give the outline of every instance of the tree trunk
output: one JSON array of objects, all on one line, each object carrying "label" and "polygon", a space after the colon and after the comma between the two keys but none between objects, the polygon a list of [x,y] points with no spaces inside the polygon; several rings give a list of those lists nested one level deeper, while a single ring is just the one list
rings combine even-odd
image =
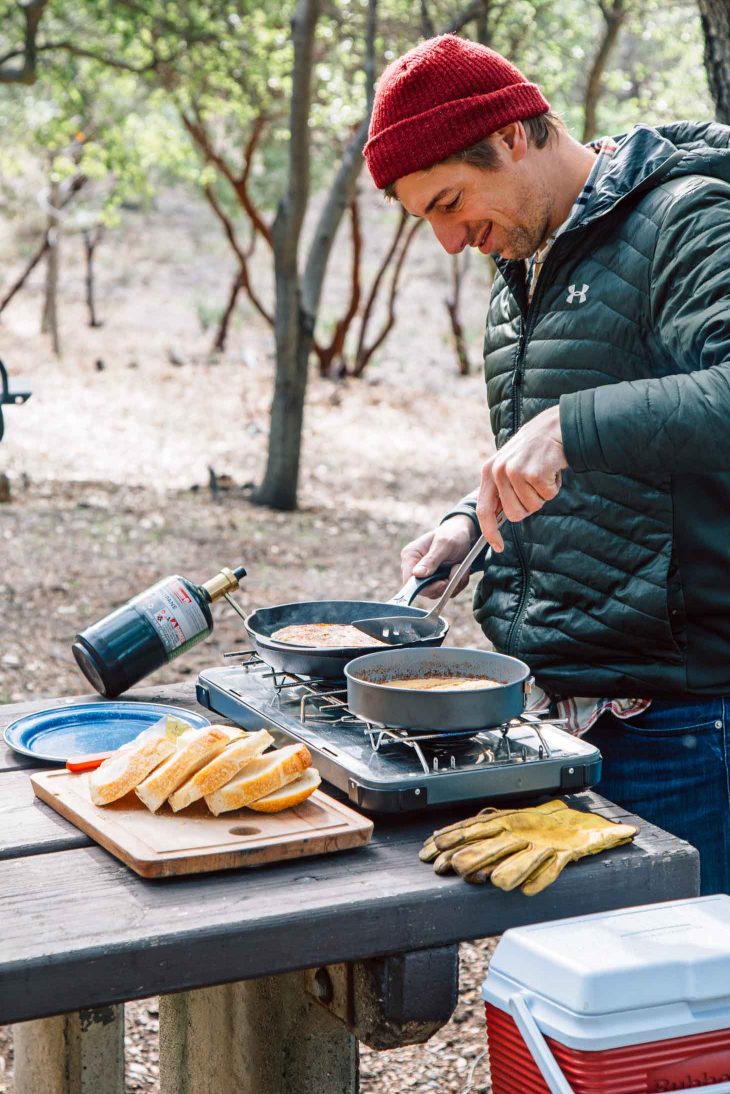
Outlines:
[{"label": "tree trunk", "polygon": [[39,25],[45,10],[51,0],[26,0],[26,2],[18,5],[24,15],[24,46],[20,49],[11,51],[0,64],[0,84],[20,83],[30,85],[36,81],[37,49],[37,37]]},{"label": "tree trunk", "polygon": [[489,23],[490,7],[490,0],[483,0],[483,7],[475,21],[476,38],[479,43],[485,46],[490,46],[491,42],[491,31]]},{"label": "tree trunk", "polygon": [[60,188],[58,182],[52,182],[49,189],[48,200],[48,226],[47,231],[48,245],[46,263],[46,275],[44,301],[41,323],[41,332],[51,334],[53,353],[60,358],[61,350],[58,323],[58,283],[60,232]]},{"label": "tree trunk", "polygon": [[445,298],[445,303],[451,324],[454,348],[456,356],[459,373],[464,376],[469,375],[471,371],[471,366],[466,345],[466,341],[460,314],[461,290],[462,280],[467,269],[469,258],[469,251],[467,250],[461,255],[457,254],[452,257],[451,265],[452,283],[452,296]]},{"label": "tree trunk", "polygon": [[604,21],[604,28],[594,60],[590,70],[584,98],[584,123],[582,140],[585,144],[596,135],[596,123],[597,107],[600,95],[603,76],[618,39],[619,34],[628,14],[627,0],[600,0],[599,5]]},{"label": "tree trunk", "polygon": [[86,301],[90,327],[97,328],[102,325],[96,314],[95,306],[94,263],[95,251],[101,239],[103,229],[99,226],[92,231],[88,230],[83,231],[83,237],[86,265],[85,285],[86,293]]},{"label": "tree trunk", "polygon": [[302,223],[308,200],[310,176],[310,148],[309,119],[312,85],[314,35],[320,12],[320,0],[298,0],[292,23],[294,58],[291,100],[289,162],[287,192],[280,202],[272,232],[274,253],[276,304],[275,318],[276,370],[275,388],[272,403],[267,465],[263,481],[251,497],[254,502],[283,510],[296,509],[308,362],[314,327],[313,317],[303,312],[298,264],[298,249]]},{"label": "tree trunk", "polygon": [[705,43],[704,55],[709,87],[715,104],[716,118],[719,122],[730,125],[730,0],[698,0]]},{"label": "tree trunk", "polygon": [[298,485],[308,362],[312,341],[311,332],[299,329],[297,338],[285,348],[277,346],[277,372],[270,414],[270,432],[266,474],[261,485],[252,496],[252,501],[280,510],[289,511],[297,508]]}]

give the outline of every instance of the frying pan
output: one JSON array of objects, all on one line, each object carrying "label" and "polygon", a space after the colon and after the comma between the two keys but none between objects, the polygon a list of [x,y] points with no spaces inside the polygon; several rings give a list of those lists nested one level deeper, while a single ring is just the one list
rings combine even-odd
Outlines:
[{"label": "frying pan", "polygon": [[[342,678],[346,664],[353,659],[382,648],[368,643],[367,636],[363,635],[363,645],[332,648],[304,646],[279,642],[271,637],[274,631],[287,626],[321,622],[351,624],[354,620],[379,615],[401,615],[413,617],[425,617],[429,612],[409,605],[422,589],[432,582],[448,578],[452,564],[446,564],[424,579],[411,578],[390,602],[351,600],[308,601],[283,604],[257,609],[246,617],[244,622],[254,647],[262,659],[278,671],[334,679]],[[430,638],[419,640],[418,645],[440,646],[448,631],[448,622],[440,617],[438,628]]]},{"label": "frying pan", "polygon": [[[364,720],[385,726],[406,728],[410,730],[461,733],[497,727],[522,714],[532,681],[528,665],[513,657],[489,651],[468,648],[446,647],[439,649],[426,649],[419,647],[391,649],[359,657],[346,666],[348,708]],[[389,686],[389,681],[420,678],[430,675],[451,676],[460,680],[466,677],[486,676],[499,681],[499,686],[487,689],[474,688],[456,691],[431,691]]]}]

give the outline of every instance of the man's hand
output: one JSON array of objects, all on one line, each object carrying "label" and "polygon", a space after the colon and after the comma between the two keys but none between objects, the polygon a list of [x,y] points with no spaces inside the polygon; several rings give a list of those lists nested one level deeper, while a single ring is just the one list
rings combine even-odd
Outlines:
[{"label": "man's hand", "polygon": [[[466,556],[477,537],[472,519],[464,515],[458,514],[450,518],[435,529],[424,534],[404,547],[401,553],[402,574],[404,582],[413,574],[419,578],[427,576],[432,573],[444,562],[449,561],[455,563],[453,571]],[[427,586],[420,595],[436,600],[446,588],[446,581],[439,581]],[[452,595],[456,595],[467,586],[469,578],[467,574]]]},{"label": "man's hand", "polygon": [[560,426],[559,406],[543,411],[525,425],[492,457],[483,466],[477,505],[477,516],[486,539],[495,551],[502,552],[504,544],[497,527],[496,516],[502,509],[510,522],[519,522],[540,509],[546,502],[556,496],[561,486],[561,470],[567,467]]}]

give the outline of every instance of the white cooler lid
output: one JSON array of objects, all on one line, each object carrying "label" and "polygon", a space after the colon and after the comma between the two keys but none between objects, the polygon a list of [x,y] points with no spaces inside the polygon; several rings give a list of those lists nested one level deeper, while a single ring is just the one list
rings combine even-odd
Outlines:
[{"label": "white cooler lid", "polygon": [[600,1047],[663,1036],[677,1036],[730,1026],[730,895],[716,895],[601,913],[507,930],[496,949],[482,993],[484,998],[507,1010],[509,996],[521,990],[537,1004],[532,1008],[544,1032],[577,1046],[584,1033],[595,1039],[601,1029],[608,1039]]}]

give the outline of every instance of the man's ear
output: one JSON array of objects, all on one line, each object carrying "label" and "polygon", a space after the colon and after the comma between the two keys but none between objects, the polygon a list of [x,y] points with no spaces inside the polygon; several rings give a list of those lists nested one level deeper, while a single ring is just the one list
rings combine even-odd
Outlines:
[{"label": "man's ear", "polygon": [[527,152],[528,145],[526,132],[522,122],[516,121],[505,126],[495,132],[494,136],[500,140],[509,158],[516,163],[523,159]]}]

